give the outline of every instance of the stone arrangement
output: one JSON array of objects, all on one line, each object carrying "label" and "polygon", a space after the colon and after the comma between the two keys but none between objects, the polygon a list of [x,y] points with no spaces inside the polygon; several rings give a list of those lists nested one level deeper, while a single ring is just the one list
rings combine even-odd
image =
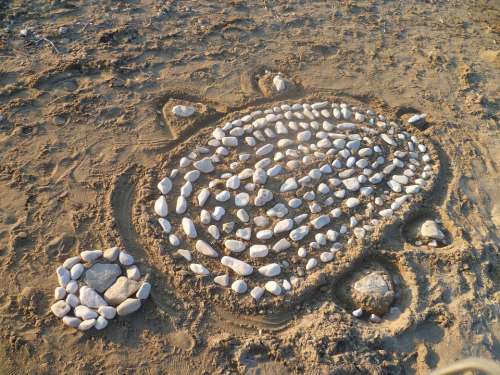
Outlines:
[{"label": "stone arrangement", "polygon": [[51,307],[53,314],[62,319],[64,324],[82,331],[86,331],[94,327],[99,331],[107,327],[109,321],[117,316],[123,316],[133,313],[141,307],[142,301],[149,297],[151,285],[142,278],[138,267],[134,263],[134,257],[116,247],[104,250],[92,250],[84,251],[79,255],[68,259],[56,270],[59,286],[55,288],[54,297],[56,301]]},{"label": "stone arrangement", "polygon": [[161,194],[154,203],[154,210],[158,217],[159,226],[170,244],[169,254],[195,276],[208,278],[222,288],[230,288],[237,294],[249,294],[254,300],[291,293],[307,277],[335,259],[352,241],[361,241],[413,200],[421,192],[430,187],[435,165],[425,143],[409,132],[412,126],[404,127],[372,111],[324,101],[311,104],[283,104],[270,109],[254,111],[216,128],[205,144],[194,147],[186,154],[172,160],[170,172],[157,184]]}]

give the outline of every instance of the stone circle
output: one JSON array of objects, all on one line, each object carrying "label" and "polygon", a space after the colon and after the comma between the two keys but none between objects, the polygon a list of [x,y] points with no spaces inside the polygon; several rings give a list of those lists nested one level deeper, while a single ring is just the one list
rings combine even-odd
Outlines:
[{"label": "stone circle", "polygon": [[94,326],[98,331],[106,328],[109,320],[114,319],[116,315],[123,316],[133,313],[141,307],[143,301],[149,297],[151,286],[141,275],[140,271],[131,255],[117,247],[113,247],[104,251],[100,250],[89,250],[81,252],[80,255],[69,258],[60,266],[56,270],[59,286],[55,288],[54,295],[56,302],[52,304],[51,309],[52,313],[62,320],[64,324],[82,331],[90,330]]},{"label": "stone circle", "polygon": [[160,194],[152,205],[162,233],[169,243],[167,253],[178,266],[185,267],[193,276],[207,279],[219,288],[226,288],[241,297],[248,295],[255,301],[292,294],[302,282],[334,261],[353,243],[362,243],[390,221],[403,214],[421,194],[431,188],[439,166],[431,147],[412,126],[389,121],[383,115],[344,104],[325,102],[283,104],[267,109],[253,111],[215,128],[205,144],[193,146],[187,154],[171,157],[166,175],[160,176],[158,186]]}]

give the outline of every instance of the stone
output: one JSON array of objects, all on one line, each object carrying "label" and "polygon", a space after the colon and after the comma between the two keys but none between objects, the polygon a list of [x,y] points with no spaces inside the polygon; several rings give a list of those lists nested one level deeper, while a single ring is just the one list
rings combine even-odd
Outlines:
[{"label": "stone", "polygon": [[276,296],[278,296],[282,293],[282,289],[278,283],[274,281],[267,281],[265,285],[265,289],[270,293]]},{"label": "stone", "polygon": [[141,300],[133,298],[127,298],[127,299],[120,303],[117,307],[117,314],[120,316],[125,316],[131,314],[136,311],[141,307]]},{"label": "stone", "polygon": [[287,87],[287,85],[286,81],[280,73],[273,78],[273,85],[277,92],[282,92],[286,91]]},{"label": "stone", "polygon": [[195,112],[195,108],[191,106],[183,105],[176,105],[172,108],[172,112],[175,116],[182,117],[188,117],[192,116]]},{"label": "stone", "polygon": [[201,190],[197,196],[198,204],[201,207],[203,207],[208,199],[210,195],[210,191],[207,189],[205,188]]},{"label": "stone", "polygon": [[440,241],[444,239],[445,237],[444,233],[440,230],[438,225],[435,221],[431,220],[426,220],[422,225],[420,229],[420,235],[425,238],[435,239]]},{"label": "stone", "polygon": [[63,267],[67,269],[68,270],[70,270],[73,266],[81,261],[81,257],[79,255],[66,259],[63,263]]},{"label": "stone", "polygon": [[113,284],[116,280],[121,274],[121,269],[119,265],[115,264],[99,263],[95,264],[85,272],[84,282],[91,288],[100,293],[102,293]]},{"label": "stone", "polygon": [[256,197],[254,201],[255,206],[260,207],[271,201],[273,198],[273,192],[267,189],[261,188],[258,192]]},{"label": "stone", "polygon": [[62,319],[63,323],[67,326],[74,328],[78,328],[81,322],[82,322],[80,318],[68,316],[64,316]]},{"label": "stone", "polygon": [[161,195],[155,202],[154,207],[155,212],[158,216],[165,217],[168,215],[168,205],[165,196]]},{"label": "stone", "polygon": [[265,289],[261,287],[257,286],[251,290],[250,294],[257,302],[261,298],[265,291]]},{"label": "stone", "polygon": [[114,318],[116,315],[116,308],[112,306],[102,306],[98,308],[98,313],[103,317],[108,320],[114,319]]},{"label": "stone", "polygon": [[75,316],[80,318],[83,320],[88,320],[97,318],[98,315],[97,312],[84,305],[78,305],[74,310],[74,312]]},{"label": "stone", "polygon": [[95,327],[97,330],[101,330],[106,328],[108,324],[108,322],[104,317],[100,316],[96,319],[95,323]]},{"label": "stone", "polygon": [[267,144],[263,146],[256,150],[255,154],[258,156],[263,156],[269,154],[274,148],[275,147],[271,144]]},{"label": "stone", "polygon": [[259,273],[264,276],[269,277],[273,277],[278,275],[281,273],[281,269],[280,265],[276,263],[272,263],[264,266],[261,266],[258,270]]},{"label": "stone", "polygon": [[290,246],[291,248],[291,243],[285,238],[283,238],[276,242],[272,248],[273,251],[276,252],[280,252],[289,248]]},{"label": "stone", "polygon": [[276,217],[281,218],[285,216],[288,212],[288,210],[286,206],[282,203],[279,203],[274,206],[271,209],[267,210],[266,214],[271,217]]},{"label": "stone", "polygon": [[193,163],[193,165],[196,169],[202,173],[210,173],[214,171],[215,169],[210,158],[207,157]]},{"label": "stone", "polygon": [[141,275],[139,269],[136,265],[134,265],[132,266],[127,268],[126,270],[126,274],[128,278],[133,280],[138,281],[141,277]]},{"label": "stone", "polygon": [[71,267],[70,274],[72,280],[76,280],[79,279],[85,270],[85,268],[82,263],[78,263]]},{"label": "stone", "polygon": [[194,225],[193,221],[190,218],[184,217],[182,219],[182,227],[186,235],[190,238],[196,238],[197,236],[197,232]]},{"label": "stone", "polygon": [[352,289],[352,296],[353,300],[363,311],[382,316],[387,312],[394,299],[394,291],[390,277],[385,271],[374,271],[355,282]]},{"label": "stone", "polygon": [[357,318],[361,318],[363,314],[363,310],[360,308],[357,309],[353,311],[352,310],[352,315]]},{"label": "stone", "polygon": [[206,242],[202,240],[197,240],[195,247],[198,252],[206,256],[211,257],[218,257],[218,253],[213,248],[213,247]]},{"label": "stone", "polygon": [[78,329],[78,330],[82,331],[86,331],[90,329],[95,326],[96,322],[96,319],[86,319],[88,320],[84,320],[79,324]]},{"label": "stone", "polygon": [[346,200],[346,205],[348,208],[352,208],[357,207],[360,203],[359,199],[355,198],[356,197],[351,197]]},{"label": "stone", "polygon": [[71,307],[65,302],[66,301],[60,300],[51,305],[51,310],[53,314],[59,318],[66,316],[71,309]]},{"label": "stone", "polygon": [[160,191],[163,195],[167,195],[171,190],[172,188],[172,184],[171,180],[167,177],[165,177],[159,182],[157,186]]},{"label": "stone", "polygon": [[80,301],[79,297],[74,294],[68,294],[65,301],[69,305],[73,308],[74,308],[79,305],[80,305]]},{"label": "stone", "polygon": [[132,255],[131,255],[124,251],[120,251],[118,258],[121,265],[122,264],[124,266],[131,266],[135,261]]},{"label": "stone", "polygon": [[299,187],[298,186],[296,179],[294,177],[290,177],[281,185],[280,190],[281,193],[295,190]]},{"label": "stone", "polygon": [[309,271],[313,269],[317,266],[318,263],[316,259],[314,258],[310,258],[306,264],[306,270]]},{"label": "stone", "polygon": [[230,240],[225,240],[224,245],[229,251],[238,253],[243,251],[244,249],[245,251],[246,246],[244,242],[238,240],[234,240],[228,239]]},{"label": "stone", "polygon": [[207,268],[200,264],[197,264],[193,263],[191,264],[190,265],[190,270],[194,273],[199,275],[206,276],[210,274],[210,273]]},{"label": "stone", "polygon": [[294,241],[299,241],[303,239],[309,232],[309,228],[306,226],[302,226],[300,227],[295,229],[291,231],[289,237]]},{"label": "stone", "polygon": [[67,284],[66,289],[66,291],[71,294],[76,294],[78,291],[79,287],[77,281],[73,280],[72,280]]},{"label": "stone", "polygon": [[56,270],[56,274],[58,279],[59,285],[64,288],[66,287],[71,278],[70,273],[67,269],[62,266],[59,266]]},{"label": "stone", "polygon": [[136,295],[135,293],[136,298],[141,299],[146,299],[148,298],[150,293],[151,293],[151,284],[147,282],[143,282],[137,291]]},{"label": "stone", "polygon": [[241,276],[247,276],[253,273],[253,267],[248,264],[242,261],[232,257],[228,256],[223,256],[221,259],[221,263],[225,266],[230,268],[236,273]]},{"label": "stone", "polygon": [[61,300],[65,298],[66,294],[66,290],[65,288],[60,286],[61,287],[56,287],[54,291],[54,298],[57,300]]},{"label": "stone", "polygon": [[330,252],[324,252],[320,254],[320,260],[325,263],[330,261],[333,260],[334,256],[334,254]]},{"label": "stone", "polygon": [[276,224],[273,229],[275,235],[276,234],[277,234],[290,231],[293,227],[294,225],[294,221],[291,219],[285,219],[276,223]]},{"label": "stone", "polygon": [[139,282],[126,278],[128,277],[120,276],[116,281],[110,288],[108,288],[104,294],[104,298],[106,302],[112,305],[117,305],[133,294],[136,293],[140,286]]},{"label": "stone", "polygon": [[234,292],[241,294],[246,292],[248,288],[246,283],[242,280],[237,280],[232,283],[231,288]]},{"label": "stone", "polygon": [[229,286],[230,279],[228,274],[224,274],[226,275],[221,275],[214,278],[214,282],[219,285],[225,287]]},{"label": "stone", "polygon": [[243,193],[238,193],[235,197],[235,205],[238,207],[244,207],[248,205],[250,198],[250,197],[248,193],[242,192]]},{"label": "stone", "polygon": [[326,225],[330,223],[330,217],[327,215],[322,215],[312,220],[311,221],[311,225],[316,229],[320,229]]},{"label": "stone", "polygon": [[268,247],[269,246],[257,244],[259,245],[254,245],[250,246],[249,253],[250,257],[253,258],[258,258],[265,257],[267,256],[269,251]]},{"label": "stone", "polygon": [[343,184],[346,188],[347,189],[351,191],[355,191],[359,190],[360,186],[357,177],[352,177],[350,178],[344,179],[342,182]]},{"label": "stone", "polygon": [[93,289],[89,287],[83,285],[80,289],[79,297],[82,304],[87,306],[91,308],[98,308],[101,306],[106,306],[107,304],[105,300]]}]

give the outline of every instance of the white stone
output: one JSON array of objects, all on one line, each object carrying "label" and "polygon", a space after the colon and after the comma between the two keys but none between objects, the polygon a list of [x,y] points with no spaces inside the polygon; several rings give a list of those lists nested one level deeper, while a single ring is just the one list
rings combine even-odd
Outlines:
[{"label": "white stone", "polygon": [[67,326],[74,328],[78,328],[80,324],[81,323],[82,323],[81,319],[75,317],[69,316],[64,316],[62,319],[63,323]]},{"label": "white stone", "polygon": [[69,270],[76,264],[80,262],[81,258],[79,255],[66,259],[63,263],[63,267]]},{"label": "white stone", "polygon": [[100,258],[103,254],[104,253],[100,250],[87,250],[80,253],[80,257],[86,262],[92,263],[93,262]]},{"label": "white stone", "polygon": [[329,262],[333,259],[334,255],[333,253],[329,252],[324,252],[320,254],[320,260],[325,263],[328,262]]},{"label": "white stone", "polygon": [[251,290],[250,294],[257,302],[261,298],[265,291],[265,289],[261,287],[257,286]]},{"label": "white stone", "polygon": [[207,268],[200,264],[191,263],[190,265],[190,269],[193,273],[204,276],[209,275],[210,273]]},{"label": "white stone", "polygon": [[315,229],[320,229],[326,225],[330,223],[330,217],[327,215],[322,215],[312,220],[311,221],[311,226],[312,224]]},{"label": "white stone", "polygon": [[74,280],[70,280],[72,281],[69,281],[66,287],[66,291],[71,294],[75,294],[78,292],[79,288],[77,281]]},{"label": "white stone", "polygon": [[114,319],[114,318],[116,315],[116,308],[112,306],[102,306],[98,308],[98,313],[106,319],[109,320]]},{"label": "white stone", "polygon": [[282,184],[280,188],[280,192],[286,192],[294,190],[298,188],[298,185],[296,180],[294,177],[290,177]]},{"label": "white stone", "polygon": [[95,290],[86,286],[82,286],[80,289],[79,297],[82,304],[87,306],[91,308],[98,308],[101,306],[107,306],[108,304]]},{"label": "white stone", "polygon": [[74,312],[75,316],[80,318],[83,320],[87,320],[97,318],[98,314],[93,310],[88,307],[83,305],[78,305],[74,310]]},{"label": "white stone", "polygon": [[280,286],[277,282],[273,281],[267,281],[265,285],[265,289],[272,294],[278,296],[281,294],[282,290]]},{"label": "white stone", "polygon": [[232,252],[236,252],[238,253],[243,251],[244,249],[245,251],[246,246],[244,242],[237,240],[236,240],[229,239],[224,241],[224,245],[226,249],[230,250]]},{"label": "white stone", "polygon": [[151,289],[151,284],[147,282],[143,282],[136,293],[136,298],[140,299],[141,300],[147,299],[149,297]]},{"label": "white stone", "polygon": [[96,319],[87,319],[89,320],[84,320],[79,324],[78,329],[78,330],[82,331],[86,331],[90,329],[95,326],[96,322]]},{"label": "white stone", "polygon": [[281,239],[273,245],[272,250],[275,252],[279,252],[288,249],[291,245],[291,244],[287,239],[283,238]]},{"label": "white stone", "polygon": [[60,300],[51,305],[51,310],[53,314],[59,318],[61,318],[65,316],[71,309],[71,308],[65,301],[61,300]]},{"label": "white stone", "polygon": [[56,270],[56,272],[58,280],[60,286],[64,288],[66,287],[71,278],[70,273],[67,269],[62,266],[59,266]]},{"label": "white stone", "polygon": [[267,210],[266,214],[271,217],[276,217],[281,218],[285,216],[288,212],[288,210],[286,206],[282,203],[279,203],[274,206],[271,209]]},{"label": "white stone", "polygon": [[188,117],[192,116],[195,112],[195,108],[191,106],[181,105],[176,105],[172,108],[172,112],[175,116],[182,117]]},{"label": "white stone", "polygon": [[132,266],[127,268],[126,271],[127,278],[137,281],[140,279],[141,275],[139,269],[136,265],[134,265]]},{"label": "white stone", "polygon": [[203,173],[209,173],[214,171],[215,169],[210,158],[207,157],[195,162],[194,162],[193,166],[198,170]]},{"label": "white stone", "polygon": [[352,315],[357,318],[361,318],[363,314],[363,310],[360,308],[357,309],[353,311],[352,310]]},{"label": "white stone", "polygon": [[247,276],[251,274],[252,274],[253,270],[252,266],[242,261],[232,257],[228,256],[223,256],[221,259],[222,266],[223,265],[232,269],[233,271],[239,275],[243,276]]},{"label": "white stone", "polygon": [[203,207],[208,199],[210,195],[210,191],[207,189],[205,188],[201,190],[197,196],[198,204],[201,207]]},{"label": "white stone", "polygon": [[168,214],[168,205],[165,196],[161,195],[155,202],[154,207],[156,214],[162,217],[166,217]]},{"label": "white stone", "polygon": [[291,219],[285,219],[276,223],[276,224],[273,229],[274,233],[277,234],[290,231],[293,228],[294,224],[293,220]]},{"label": "white stone", "polygon": [[214,282],[219,285],[225,287],[226,287],[229,285],[230,279],[228,274],[223,274],[225,275],[221,275],[214,277]]},{"label": "white stone", "polygon": [[445,237],[444,233],[440,230],[436,222],[432,220],[426,220],[422,225],[420,230],[420,234],[424,237],[426,238],[430,238],[439,240],[443,240]]},{"label": "white stone", "polygon": [[[108,322],[104,317],[100,316],[96,319],[95,323],[95,327],[97,330],[101,330],[106,328],[108,324]],[[80,326],[81,328],[81,325]]]},{"label": "white stone", "polygon": [[266,183],[268,176],[265,170],[261,168],[256,168],[253,174],[253,183],[256,184],[264,185]]},{"label": "white stone", "polygon": [[287,87],[287,85],[286,81],[280,73],[273,78],[273,84],[276,90],[276,91],[281,92],[285,91]]},{"label": "white stone", "polygon": [[258,258],[265,257],[267,256],[269,251],[268,246],[259,244],[255,245],[250,246],[249,253],[250,257],[253,258]]},{"label": "white stone", "polygon": [[360,203],[359,199],[354,197],[351,197],[346,200],[346,206],[349,208],[353,208],[359,205]]},{"label": "white stone", "polygon": [[223,137],[221,140],[222,144],[225,146],[230,147],[234,147],[238,146],[238,139],[235,137]]},{"label": "white stone", "polygon": [[263,206],[267,203],[273,199],[273,192],[267,189],[261,188],[258,192],[256,197],[254,201],[255,206],[259,207]]},{"label": "white stone", "polygon": [[268,154],[273,151],[274,146],[271,144],[267,144],[263,146],[256,150],[256,152],[255,152],[257,156],[263,156]]},{"label": "white stone", "polygon": [[71,267],[70,274],[72,280],[76,280],[79,279],[85,270],[84,266],[80,263],[78,263]]},{"label": "white stone", "polygon": [[119,254],[119,261],[122,265],[127,266],[129,266],[133,264],[134,262],[134,258],[129,254],[123,251],[122,250]]},{"label": "white stone", "polygon": [[241,294],[245,293],[246,292],[248,288],[247,285],[244,280],[237,280],[232,283],[231,288],[234,292]]},{"label": "white stone", "polygon": [[261,266],[258,270],[259,273],[264,276],[269,277],[273,277],[279,275],[281,272],[281,267],[280,265],[276,263],[272,263],[264,266]]},{"label": "white stone", "polygon": [[195,226],[193,222],[190,218],[184,217],[182,219],[182,227],[185,234],[190,238],[196,238],[197,236],[197,232],[195,228]]},{"label": "white stone", "polygon": [[198,252],[206,256],[213,257],[218,257],[218,252],[213,249],[211,245],[202,240],[197,240],[195,247]]},{"label": "white stone", "polygon": [[236,175],[235,175],[231,177],[226,181],[226,187],[233,190],[238,189],[240,186],[240,178]]},{"label": "white stone", "polygon": [[317,266],[318,263],[316,259],[314,258],[310,258],[306,264],[306,270],[309,271],[313,269]]},{"label": "white stone", "polygon": [[179,214],[183,214],[187,209],[187,203],[186,199],[182,196],[179,196],[176,203],[176,213]]},{"label": "white stone", "polygon": [[303,239],[309,233],[309,229],[308,226],[302,226],[300,227],[295,229],[291,231],[289,237],[294,241],[299,241]]}]

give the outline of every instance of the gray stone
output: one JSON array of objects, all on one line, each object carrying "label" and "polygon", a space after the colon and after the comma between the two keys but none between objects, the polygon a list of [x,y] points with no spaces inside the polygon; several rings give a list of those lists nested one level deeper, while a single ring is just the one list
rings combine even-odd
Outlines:
[{"label": "gray stone", "polygon": [[381,316],[386,313],[393,301],[394,297],[394,291],[390,277],[385,271],[376,271],[368,274],[354,283],[352,291],[352,297],[357,306],[359,306],[364,311]]},{"label": "gray stone", "polygon": [[95,289],[97,292],[102,293],[108,288],[116,281],[117,277],[121,275],[121,269],[119,265],[113,264],[99,263],[95,264],[85,272],[84,281],[89,287]]}]

